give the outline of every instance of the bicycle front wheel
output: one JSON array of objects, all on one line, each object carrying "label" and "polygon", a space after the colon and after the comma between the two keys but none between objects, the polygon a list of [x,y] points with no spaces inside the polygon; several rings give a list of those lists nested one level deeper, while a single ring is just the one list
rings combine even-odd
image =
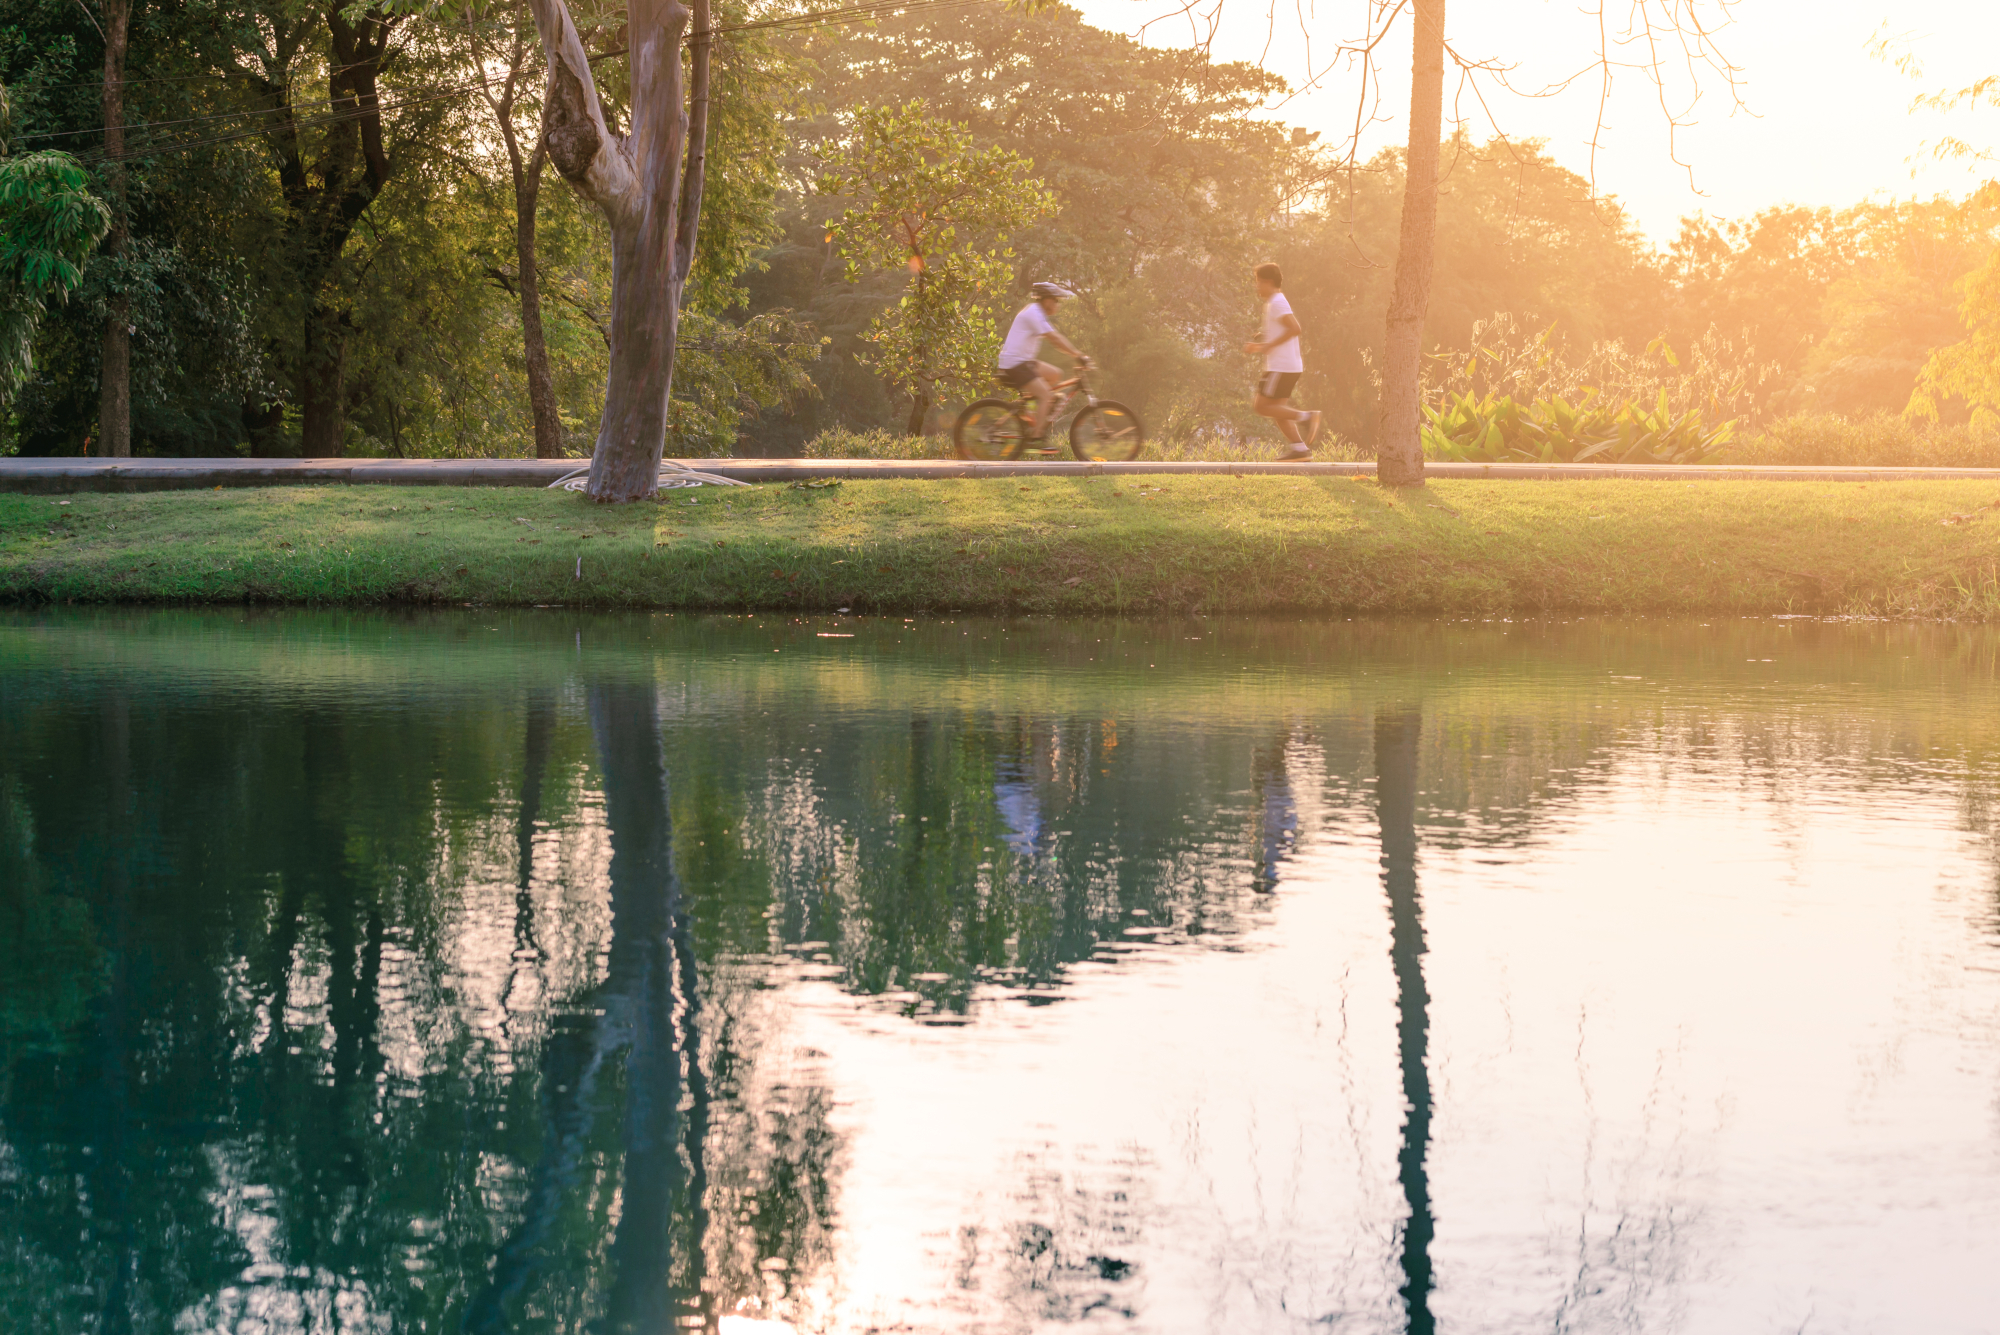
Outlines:
[{"label": "bicycle front wheel", "polygon": [[1143,429],[1135,413],[1123,404],[1113,401],[1102,400],[1077,415],[1070,428],[1070,442],[1074,456],[1081,461],[1123,461],[1137,458],[1145,446]]},{"label": "bicycle front wheel", "polygon": [[954,451],[959,458],[971,460],[1004,460],[1018,456],[1023,444],[1024,425],[1013,403],[995,398],[976,400],[960,414],[953,428]]}]

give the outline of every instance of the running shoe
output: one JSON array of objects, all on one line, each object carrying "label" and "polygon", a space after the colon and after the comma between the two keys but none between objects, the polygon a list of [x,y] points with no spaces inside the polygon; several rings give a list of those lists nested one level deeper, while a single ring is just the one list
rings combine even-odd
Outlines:
[{"label": "running shoe", "polygon": [[1292,444],[1273,461],[1276,462],[1298,462],[1309,461],[1312,456],[1312,449],[1307,445],[1301,442]]}]

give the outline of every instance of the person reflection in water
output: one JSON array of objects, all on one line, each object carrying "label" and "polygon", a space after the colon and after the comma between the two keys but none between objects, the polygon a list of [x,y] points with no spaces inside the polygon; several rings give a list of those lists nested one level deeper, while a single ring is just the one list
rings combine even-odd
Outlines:
[{"label": "person reflection in water", "polygon": [[1047,824],[1040,790],[1053,765],[1049,744],[1025,721],[1015,724],[1015,737],[995,763],[993,785],[995,808],[1005,831],[1003,838],[1010,851],[1023,862],[1032,862],[1040,851]]},{"label": "person reflection in water", "polygon": [[1292,857],[1298,838],[1298,808],[1287,765],[1287,750],[1291,740],[1289,728],[1280,731],[1272,745],[1256,750],[1253,765],[1253,794],[1258,807],[1260,824],[1258,852],[1253,878],[1253,890],[1260,894],[1269,894],[1276,890],[1282,868]]}]

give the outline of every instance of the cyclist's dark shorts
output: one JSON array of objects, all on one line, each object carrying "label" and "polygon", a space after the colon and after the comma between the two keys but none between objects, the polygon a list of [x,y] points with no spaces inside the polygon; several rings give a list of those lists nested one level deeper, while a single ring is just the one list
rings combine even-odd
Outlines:
[{"label": "cyclist's dark shorts", "polygon": [[1023,388],[1040,377],[1039,362],[1029,361],[1010,367],[1001,367],[997,373],[998,378],[1005,383],[1016,388]]},{"label": "cyclist's dark shorts", "polygon": [[1266,372],[1258,382],[1256,392],[1266,398],[1281,401],[1289,399],[1302,373]]}]

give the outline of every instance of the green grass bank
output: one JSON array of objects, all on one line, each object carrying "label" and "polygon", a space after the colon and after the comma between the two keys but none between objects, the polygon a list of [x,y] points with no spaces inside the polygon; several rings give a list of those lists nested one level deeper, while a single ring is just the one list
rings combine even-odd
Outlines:
[{"label": "green grass bank", "polygon": [[1407,494],[1353,479],[1203,477],[850,482],[832,487],[691,488],[628,507],[597,507],[574,493],[515,489],[304,487],[126,494],[0,495],[0,598],[15,602],[586,605],[610,607],[1066,613],[1806,613],[2000,620],[2000,483],[1979,481],[1865,483],[1592,481],[1588,483],[1441,481]]}]

